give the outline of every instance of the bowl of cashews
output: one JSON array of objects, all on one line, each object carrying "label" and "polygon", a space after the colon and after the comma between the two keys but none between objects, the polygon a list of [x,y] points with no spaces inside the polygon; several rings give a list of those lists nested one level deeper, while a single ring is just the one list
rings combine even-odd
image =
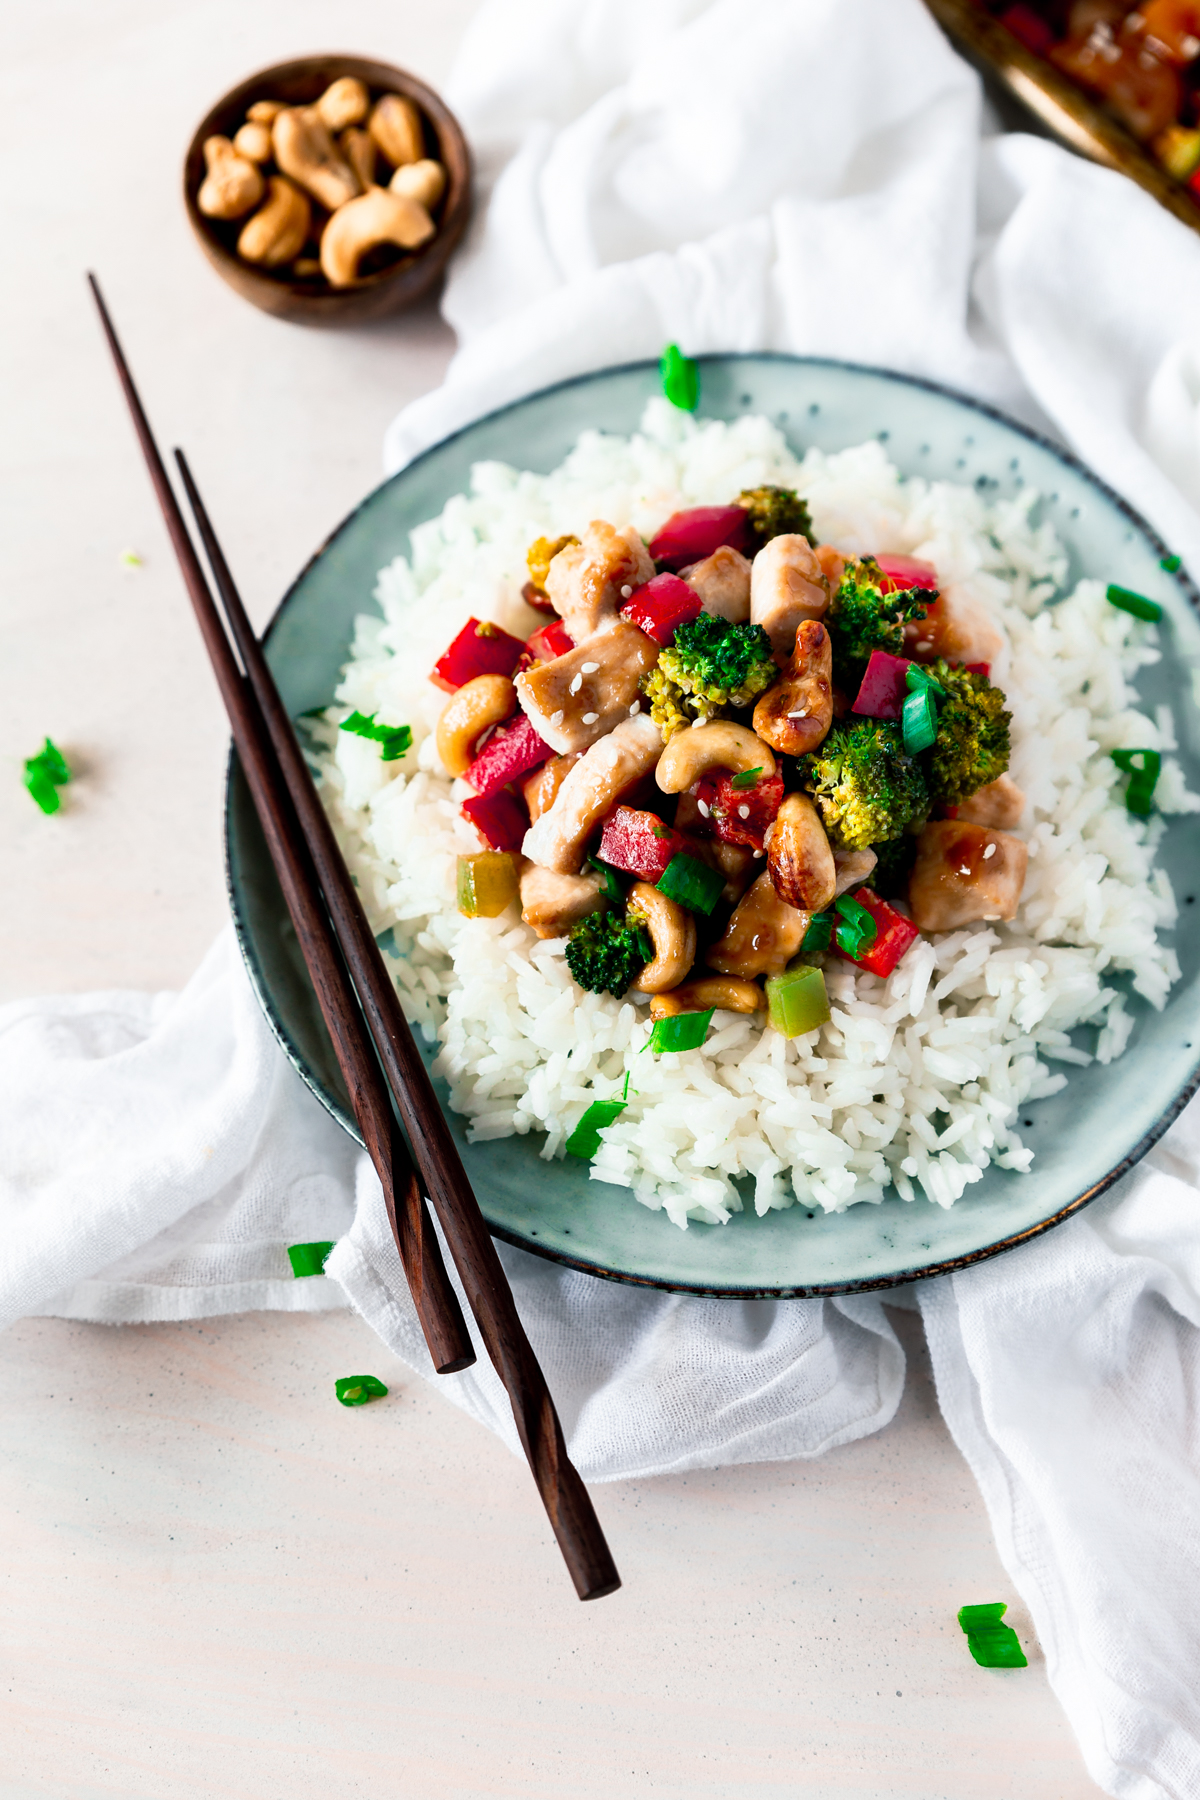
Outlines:
[{"label": "bowl of cashews", "polygon": [[437,283],[467,223],[471,202],[471,159],[466,139],[449,109],[429,87],[400,68],[348,55],[329,54],[296,59],[249,76],[213,106],[194,134],[185,159],[184,188],[189,221],[211,263],[234,290],[268,313],[306,324],[347,324],[385,316],[409,305]]}]

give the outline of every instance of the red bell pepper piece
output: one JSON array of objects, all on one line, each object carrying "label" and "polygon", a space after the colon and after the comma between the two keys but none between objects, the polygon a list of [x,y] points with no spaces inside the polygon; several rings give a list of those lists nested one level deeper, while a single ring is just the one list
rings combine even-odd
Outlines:
[{"label": "red bell pepper piece", "polygon": [[553,660],[567,653],[576,646],[560,619],[556,618],[533,632],[526,642],[526,648],[531,654],[533,660],[540,661]]},{"label": "red bell pepper piece", "polygon": [[507,791],[500,789],[492,793],[472,797],[463,802],[460,812],[474,826],[485,848],[508,852],[519,852],[529,825],[528,816],[521,804]]},{"label": "red bell pepper piece", "polygon": [[883,591],[918,588],[938,591],[937,572],[933,565],[920,559],[898,555],[880,554],[875,557],[875,561],[889,580]]},{"label": "red bell pepper piece", "polygon": [[984,662],[974,663],[963,665],[968,672],[981,675],[985,678],[989,678],[991,664]]},{"label": "red bell pepper piece", "polygon": [[708,826],[719,841],[763,850],[765,832],[776,816],[784,796],[784,784],[782,775],[760,776],[752,786],[737,787],[731,770],[717,770],[703,777],[697,786],[696,796],[702,811],[708,808]]},{"label": "red bell pepper piece", "polygon": [[446,692],[453,692],[470,680],[484,674],[512,675],[525,648],[524,643],[490,622],[471,618],[435,665],[430,679]]},{"label": "red bell pepper piece", "polygon": [[664,571],[636,590],[620,609],[623,615],[661,646],[670,644],[679,626],[697,617],[702,609],[699,594],[676,575]]},{"label": "red bell pepper piece", "polygon": [[1019,0],[999,15],[998,22],[1035,54],[1044,56],[1056,41],[1054,32],[1050,25],[1027,5]]},{"label": "red bell pepper piece", "polygon": [[876,923],[877,932],[872,944],[857,957],[850,958],[838,947],[836,953],[867,971],[885,978],[891,974],[899,962],[920,934],[915,924],[877,897],[871,889],[863,886],[852,897],[870,912]]},{"label": "red bell pepper piece", "polygon": [[502,726],[494,732],[466,771],[465,778],[479,795],[489,795],[546,761],[556,753],[540,738],[528,717],[522,714],[509,727]]},{"label": "red bell pepper piece", "polygon": [[877,650],[872,652],[856,698],[851,709],[854,714],[880,719],[899,720],[902,716],[904,701],[907,696],[906,675],[910,665],[908,660]]},{"label": "red bell pepper piece", "polygon": [[674,855],[689,852],[688,842],[681,834],[666,826],[656,814],[619,804],[605,822],[598,854],[600,859],[613,867],[638,876],[641,880],[654,883],[660,880]]},{"label": "red bell pepper piece", "polygon": [[723,544],[741,550],[747,542],[748,516],[744,508],[736,505],[689,508],[672,515],[649,544],[649,554],[656,561],[676,569],[703,559]]}]

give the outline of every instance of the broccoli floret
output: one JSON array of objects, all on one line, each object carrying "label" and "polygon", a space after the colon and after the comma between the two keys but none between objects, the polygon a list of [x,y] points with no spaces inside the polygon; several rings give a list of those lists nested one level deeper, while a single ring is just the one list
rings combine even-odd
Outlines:
[{"label": "broccoli floret", "polygon": [[885,575],[872,557],[848,560],[840,583],[832,598],[824,622],[831,636],[835,683],[848,692],[855,691],[872,651],[879,650],[898,656],[904,653],[904,623],[924,618],[928,604],[938,596],[929,590],[917,588],[884,592]]},{"label": "broccoli floret", "polygon": [[818,750],[799,760],[804,785],[814,799],[831,842],[838,848],[863,849],[898,837],[912,821],[925,819],[931,806],[920,762],[905,751],[901,727],[887,721],[865,720],[861,724],[834,727]]},{"label": "broccoli floret", "polygon": [[945,689],[946,696],[939,706],[938,735],[927,756],[927,783],[932,800],[946,806],[956,806],[1005,772],[1009,763],[1011,714],[1004,708],[1004,695],[984,675],[941,660],[930,666],[930,672]]},{"label": "broccoli floret", "polygon": [[572,928],[566,945],[566,962],[576,982],[587,991],[623,996],[636,974],[654,959],[654,949],[647,933],[644,917],[633,909],[624,914],[607,910],[587,915]]},{"label": "broccoli floret", "polygon": [[550,563],[559,552],[568,547],[580,543],[579,537],[568,534],[553,540],[541,536],[529,547],[526,558],[531,584],[538,593],[545,595]]},{"label": "broccoli floret", "polygon": [[651,714],[666,738],[698,718],[706,719],[748,706],[778,678],[779,670],[772,657],[769,637],[759,625],[732,623],[704,612],[677,628],[672,646],[663,650],[654,669],[642,678],[641,689],[651,699]]},{"label": "broccoli floret", "polygon": [[748,512],[750,526],[748,554],[753,555],[773,537],[783,534],[801,534],[814,543],[811,517],[806,503],[792,490],[775,486],[765,485],[739,493],[736,503]]}]

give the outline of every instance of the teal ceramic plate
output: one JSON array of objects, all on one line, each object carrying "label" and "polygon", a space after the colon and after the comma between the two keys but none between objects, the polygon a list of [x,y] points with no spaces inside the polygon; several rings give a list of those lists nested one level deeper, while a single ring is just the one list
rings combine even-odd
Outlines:
[{"label": "teal ceramic plate", "polygon": [[[1200,865],[1200,832],[1184,817],[1171,825],[1162,855],[1180,901],[1182,925],[1174,937],[1184,973],[1161,1015],[1134,997],[1135,1029],[1129,1050],[1114,1065],[1072,1069],[1064,1092],[1024,1108],[1021,1128],[1037,1155],[1029,1176],[990,1169],[951,1211],[894,1197],[828,1217],[797,1208],[681,1230],[619,1189],[588,1180],[585,1164],[542,1162],[535,1137],[468,1146],[461,1118],[449,1115],[484,1213],[497,1236],[594,1274],[684,1291],[747,1296],[815,1294],[884,1286],[963,1266],[1039,1234],[1087,1203],[1137,1160],[1164,1130],[1200,1082]],[[1164,547],[1136,515],[1074,460],[989,409],[929,384],[880,371],[824,361],[755,355],[702,358],[702,415],[729,419],[753,410],[776,419],[799,451],[813,443],[830,452],[878,435],[903,473],[974,483],[1005,496],[1030,483],[1072,557],[1072,580],[1085,573],[1121,583],[1164,603],[1163,660],[1140,681],[1142,702],[1174,704],[1189,783],[1200,787],[1200,726],[1191,697],[1191,672],[1200,666],[1199,596],[1185,578],[1163,572]],[[372,610],[376,571],[408,547],[407,533],[467,486],[471,464],[486,458],[547,472],[561,461],[585,427],[630,433],[658,382],[654,365],[636,365],[563,384],[490,416],[430,451],[370,495],[314,558],[285,597],[266,638],[269,661],[292,715],[328,701],[348,652],[354,615]],[[320,1020],[239,769],[233,766],[227,796],[228,877],[234,915],[248,968],[270,1022],[303,1079],[348,1132],[355,1131],[330,1044]]]}]

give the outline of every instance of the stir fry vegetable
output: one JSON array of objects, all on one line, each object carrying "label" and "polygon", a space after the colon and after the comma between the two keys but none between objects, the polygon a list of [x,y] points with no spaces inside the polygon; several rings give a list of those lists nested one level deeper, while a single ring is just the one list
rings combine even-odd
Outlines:
[{"label": "stir fry vegetable", "polygon": [[804,759],[804,786],[813,797],[832,844],[844,849],[862,849],[898,837],[912,822],[928,816],[930,799],[920,764],[905,748],[901,731],[889,722],[865,721],[861,724],[833,727],[821,748]]}]

